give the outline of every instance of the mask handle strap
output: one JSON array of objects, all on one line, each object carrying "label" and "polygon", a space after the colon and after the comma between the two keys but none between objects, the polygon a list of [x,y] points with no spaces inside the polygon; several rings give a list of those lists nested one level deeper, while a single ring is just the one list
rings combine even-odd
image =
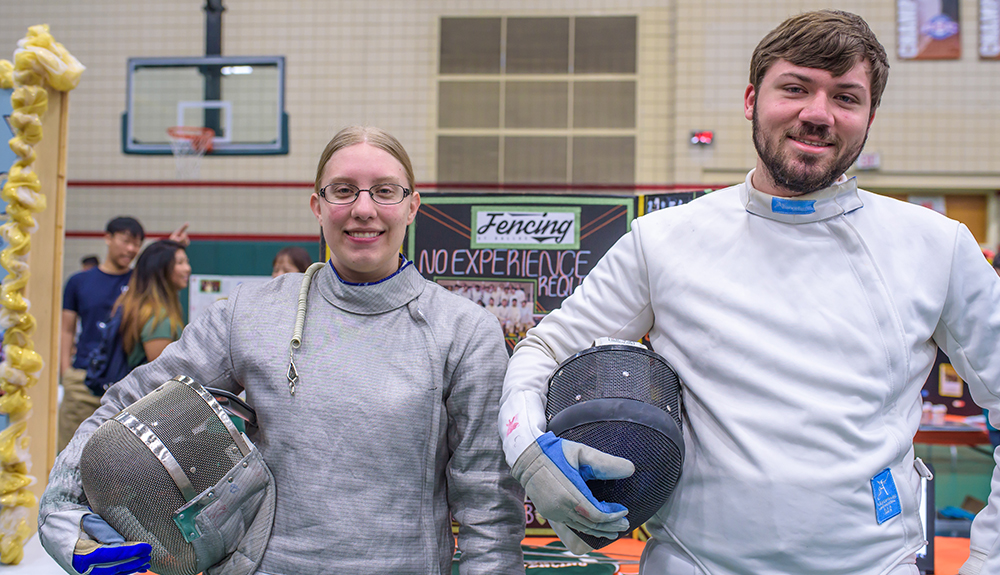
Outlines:
[{"label": "mask handle strap", "polygon": [[293,333],[289,347],[289,365],[285,375],[288,381],[290,395],[294,396],[295,392],[295,387],[299,380],[298,374],[294,364],[294,353],[301,345],[308,299],[308,293],[312,277],[318,271],[323,268],[326,264],[322,262],[317,262],[310,265],[304,274],[298,299],[298,305],[295,324]]}]

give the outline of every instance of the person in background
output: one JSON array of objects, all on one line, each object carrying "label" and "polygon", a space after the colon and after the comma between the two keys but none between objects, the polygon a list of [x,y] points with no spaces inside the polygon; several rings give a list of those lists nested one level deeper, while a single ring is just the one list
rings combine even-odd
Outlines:
[{"label": "person in background", "polygon": [[[98,324],[108,319],[114,303],[128,285],[132,271],[130,266],[140,249],[145,236],[143,225],[133,217],[119,216],[107,222],[104,239],[107,246],[107,252],[103,262],[89,270],[77,273],[70,277],[64,289],[61,323],[60,362],[60,382],[63,387],[63,398],[59,406],[57,450],[62,451],[81,422],[91,415],[100,404],[100,399],[84,383],[88,359],[91,353],[100,343],[101,336]],[[189,242],[186,223],[171,234],[170,238],[186,246]]]},{"label": "person in background", "polygon": [[[989,410],[984,410],[984,414],[986,415],[986,425],[992,448],[995,450],[1000,444],[1000,431],[990,423],[989,414]],[[993,255],[992,264],[995,272],[1000,276],[1000,248],[994,257]]]},{"label": "person in background", "polygon": [[489,297],[488,301],[488,305],[485,306],[486,310],[499,319],[499,310],[496,304],[494,297]]},{"label": "person in background", "polygon": [[298,246],[288,246],[280,250],[276,255],[272,263],[272,278],[288,273],[304,273],[312,262],[312,259],[306,249]]},{"label": "person in background", "polygon": [[[399,253],[408,225],[414,222],[420,203],[409,158],[397,139],[377,128],[355,127],[341,130],[321,153],[310,203],[332,257],[306,274],[288,274],[264,283],[242,284],[186,326],[180,339],[167,347],[157,359],[136,369],[105,392],[101,408],[85,422],[55,462],[39,510],[39,538],[44,548],[64,569],[82,572],[94,565],[85,549],[94,547],[93,536],[108,551],[122,551],[121,561],[142,560],[142,544],[121,544],[120,537],[91,535],[92,523],[108,525],[90,511],[81,483],[79,465],[83,447],[100,424],[174,376],[183,374],[203,384],[245,395],[256,411],[260,429],[251,435],[276,480],[274,528],[256,572],[277,574],[334,573],[451,574],[456,541],[461,553],[457,570],[463,575],[524,575],[521,547],[525,524],[522,489],[510,475],[494,429],[507,354],[499,321],[480,307],[427,280]],[[291,349],[288,341],[299,324],[302,343]],[[452,533],[452,517],[459,525],[457,537]],[[135,494],[155,501],[156,493]]]},{"label": "person in background", "polygon": [[[100,262],[98,257],[95,255],[88,255],[81,258],[80,263],[81,268],[78,273],[86,271],[98,266]],[[71,357],[74,357],[76,353],[76,339],[79,335],[79,325],[77,325],[71,349]]]},{"label": "person in background", "polygon": [[[916,554],[925,544],[919,487],[931,471],[914,455],[913,440],[921,419],[923,386],[941,348],[995,425],[1000,421],[1000,283],[967,227],[932,210],[859,189],[855,178],[845,175],[862,151],[888,79],[888,54],[862,17],[843,11],[821,10],[792,16],[766,35],[753,52],[743,112],[749,122],[758,161],[742,182],[685,204],[639,217],[559,308],[543,318],[517,346],[509,362],[498,426],[509,464],[535,506],[573,551],[590,549],[567,526],[612,538],[629,526],[625,512],[604,513],[570,482],[583,476],[620,477],[631,475],[633,463],[569,441],[553,450],[544,410],[548,377],[559,364],[603,336],[636,341],[648,333],[652,348],[670,363],[683,385],[685,454],[680,479],[669,501],[645,524],[651,536],[642,553],[640,574],[732,574],[917,575]],[[971,524],[970,553],[961,575],[1000,574],[1000,472],[994,471],[988,505]],[[583,471],[559,457],[568,454],[594,462]]]},{"label": "person in background", "polygon": [[529,329],[536,325],[533,312],[534,312],[533,306],[531,300],[526,299],[521,302],[521,306],[519,312],[518,332],[523,337]]},{"label": "person in background", "polygon": [[520,311],[514,309],[510,306],[510,302],[505,296],[501,300],[500,304],[496,309],[497,317],[501,324],[503,330],[505,334],[512,334],[514,331],[514,324],[519,315]]},{"label": "person in background", "polygon": [[81,271],[86,271],[98,266],[100,262],[96,255],[88,255],[81,258]]},{"label": "person in background", "polygon": [[148,245],[139,257],[127,289],[117,300],[113,312],[122,309],[121,334],[130,369],[158,358],[168,344],[179,339],[183,328],[183,316],[178,292],[187,287],[191,269],[186,253],[182,245],[172,240],[161,240]]},{"label": "person in background", "polygon": [[[80,423],[94,412],[100,404],[100,400],[84,383],[88,357],[100,342],[99,323],[108,319],[114,302],[125,289],[131,276],[130,266],[140,249],[145,236],[142,225],[134,217],[120,216],[109,221],[106,226],[105,240],[107,251],[104,261],[90,270],[77,273],[70,277],[64,289],[61,326],[60,371],[64,395],[59,407],[58,451],[63,449]],[[79,337],[76,337],[79,319]]]}]

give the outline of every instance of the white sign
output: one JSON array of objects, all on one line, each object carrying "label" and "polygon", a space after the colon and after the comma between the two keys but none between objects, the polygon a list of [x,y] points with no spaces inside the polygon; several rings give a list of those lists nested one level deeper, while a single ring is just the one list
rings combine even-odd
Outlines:
[{"label": "white sign", "polygon": [[876,170],[881,167],[880,154],[877,152],[863,152],[858,157],[856,161],[856,168],[859,170]]},{"label": "white sign", "polygon": [[530,246],[539,249],[577,249],[579,245],[579,231],[580,207],[567,207],[475,206],[472,208],[474,229],[471,244],[472,248],[506,248]]},{"label": "white sign", "polygon": [[979,5],[979,54],[981,59],[1000,59],[1000,0],[980,0]]},{"label": "white sign", "polygon": [[270,280],[271,276],[236,276],[214,275],[191,275],[189,281],[189,297],[188,324],[192,321],[217,301],[227,298],[236,287],[242,283],[262,283]]},{"label": "white sign", "polygon": [[919,52],[919,44],[920,40],[919,33],[918,5],[916,0],[898,0],[897,5],[897,25],[898,47],[898,55],[900,59],[911,59],[916,58]]}]

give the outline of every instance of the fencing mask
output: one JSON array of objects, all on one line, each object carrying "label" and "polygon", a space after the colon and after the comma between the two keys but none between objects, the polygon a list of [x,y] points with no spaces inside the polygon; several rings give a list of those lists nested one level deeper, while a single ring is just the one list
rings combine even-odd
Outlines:
[{"label": "fencing mask", "polygon": [[[200,572],[245,575],[255,571],[267,545],[274,517],[275,499],[274,479],[256,447],[234,425],[230,412],[246,420],[248,428],[257,424],[253,410],[226,391],[208,390],[190,378],[178,375],[101,425],[84,446],[80,462],[81,479],[90,507],[129,541],[142,541],[152,544],[151,569],[161,575],[194,575]],[[213,395],[227,396],[224,409]]]},{"label": "fencing mask", "polygon": [[[564,439],[584,444],[613,455],[629,459],[636,466],[633,476],[619,480],[593,480],[586,482],[597,500],[622,504],[628,509],[629,532],[641,526],[667,502],[680,477],[684,452],[681,419],[681,387],[677,375],[661,356],[634,342],[602,338],[591,347],[569,358],[557,367],[550,378],[546,410],[547,430]],[[585,543],[595,549],[608,545],[614,540],[575,532]]]}]

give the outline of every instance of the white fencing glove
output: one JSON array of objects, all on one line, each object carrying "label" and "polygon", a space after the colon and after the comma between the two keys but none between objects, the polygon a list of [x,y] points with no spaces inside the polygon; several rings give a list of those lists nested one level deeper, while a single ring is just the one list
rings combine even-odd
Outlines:
[{"label": "white fencing glove", "polygon": [[550,522],[560,523],[576,531],[610,539],[617,539],[620,533],[628,530],[627,509],[620,504],[597,501],[584,481],[593,479],[610,480],[629,477],[634,471],[634,466],[629,460],[611,455],[585,445],[556,437],[551,431],[540,436],[519,456],[512,469],[512,474],[524,487],[526,493],[539,513]]}]

